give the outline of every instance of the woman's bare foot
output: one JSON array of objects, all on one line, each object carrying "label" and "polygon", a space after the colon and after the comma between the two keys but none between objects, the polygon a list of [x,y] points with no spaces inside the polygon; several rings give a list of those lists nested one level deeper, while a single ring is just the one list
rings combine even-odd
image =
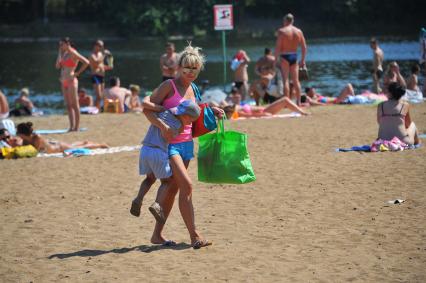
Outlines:
[{"label": "woman's bare foot", "polygon": [[175,241],[165,239],[162,235],[152,235],[151,239],[151,243],[165,246],[176,246],[176,242],[173,242]]}]

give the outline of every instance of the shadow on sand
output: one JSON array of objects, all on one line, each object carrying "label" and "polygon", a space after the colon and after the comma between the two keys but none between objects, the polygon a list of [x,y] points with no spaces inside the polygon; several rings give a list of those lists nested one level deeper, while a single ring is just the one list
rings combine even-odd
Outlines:
[{"label": "shadow on sand", "polygon": [[146,253],[149,253],[165,249],[178,250],[182,250],[192,248],[192,246],[188,244],[184,243],[179,243],[173,246],[161,245],[143,245],[132,247],[126,248],[128,247],[108,250],[93,250],[87,249],[69,253],[55,254],[49,256],[48,259],[52,259],[56,258],[60,259],[64,259],[72,257],[91,257],[98,256],[109,253],[122,254],[133,251],[138,251]]}]

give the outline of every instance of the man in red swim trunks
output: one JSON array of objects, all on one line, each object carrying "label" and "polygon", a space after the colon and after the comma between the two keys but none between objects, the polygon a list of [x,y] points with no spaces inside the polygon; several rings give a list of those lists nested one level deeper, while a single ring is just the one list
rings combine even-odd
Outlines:
[{"label": "man in red swim trunks", "polygon": [[[284,85],[284,95],[288,98],[290,94],[289,87],[289,74],[294,86],[297,99],[297,105],[300,105],[301,93],[301,86],[299,81],[298,68],[305,66],[305,60],[307,49],[306,42],[302,31],[293,25],[294,19],[293,14],[287,14],[283,20],[283,27],[277,31],[277,36],[275,52],[275,57],[280,66]],[[301,48],[301,55],[302,57],[298,67],[297,52],[299,45]]]}]

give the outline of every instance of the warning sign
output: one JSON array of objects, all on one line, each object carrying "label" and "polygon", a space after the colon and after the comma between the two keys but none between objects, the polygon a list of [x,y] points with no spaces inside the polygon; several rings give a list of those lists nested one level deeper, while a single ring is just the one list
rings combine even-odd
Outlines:
[{"label": "warning sign", "polygon": [[233,28],[233,10],[232,5],[214,5],[214,29],[217,30],[232,30]]}]

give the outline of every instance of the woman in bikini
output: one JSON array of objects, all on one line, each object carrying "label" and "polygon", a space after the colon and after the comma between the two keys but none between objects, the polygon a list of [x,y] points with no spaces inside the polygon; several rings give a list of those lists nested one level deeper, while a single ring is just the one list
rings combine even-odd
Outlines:
[{"label": "woman in bikini", "polygon": [[379,104],[377,108],[377,120],[379,125],[378,138],[385,140],[390,140],[397,136],[402,142],[412,145],[420,143],[416,127],[414,123],[411,119],[408,103],[401,100],[401,98],[405,93],[405,88],[397,83],[395,82],[389,84],[388,88],[389,94],[389,100]]},{"label": "woman in bikini", "polygon": [[230,119],[237,111],[238,117],[258,117],[271,116],[279,113],[282,109],[287,108],[292,111],[299,113],[303,115],[307,115],[311,114],[307,112],[302,109],[302,108],[298,106],[287,97],[283,97],[269,105],[265,107],[259,106],[254,106],[246,104],[244,105],[238,105],[226,106],[223,108],[225,112],[228,119]]},{"label": "woman in bikini", "polygon": [[[196,249],[210,245],[212,244],[203,237],[195,227],[194,211],[192,201],[192,196],[193,184],[187,170],[190,161],[194,156],[193,149],[192,124],[185,126],[184,131],[177,136],[173,138],[173,131],[166,125],[151,111],[144,107],[144,113],[152,124],[158,127],[161,131],[164,137],[170,142],[168,150],[170,163],[173,173],[173,180],[167,190],[167,196],[161,205],[166,219],[172,208],[176,193],[179,189],[179,208],[183,219],[190,235],[191,245]],[[178,71],[176,79],[165,80],[149,98],[150,102],[161,105],[166,109],[173,108],[180,104],[183,100],[187,99],[195,101],[195,94],[190,84],[196,79],[204,64],[204,56],[199,53],[199,48],[193,47],[189,45],[179,54],[178,61]],[[162,234],[164,224],[157,222],[151,241],[153,244],[166,242]],[[225,113],[220,108],[212,107],[215,114],[221,117]]]},{"label": "woman in bikini", "polygon": [[[77,93],[78,87],[78,78],[81,73],[85,71],[89,64],[89,61],[76,50],[72,45],[70,39],[67,37],[60,40],[58,55],[56,62],[56,68],[61,70],[60,78],[62,91],[67,108],[68,115],[70,126],[68,131],[79,131],[80,116],[80,112]],[[76,71],[79,61],[82,65],[78,71]]]},{"label": "woman in bikini", "polygon": [[23,141],[23,145],[31,145],[35,147],[39,152],[44,153],[63,153],[66,149],[81,148],[93,149],[102,148],[108,148],[108,145],[104,144],[100,144],[89,141],[75,142],[71,144],[49,139],[46,139],[39,135],[34,133],[33,127],[31,122],[27,122],[18,124],[17,129],[17,134]]}]

